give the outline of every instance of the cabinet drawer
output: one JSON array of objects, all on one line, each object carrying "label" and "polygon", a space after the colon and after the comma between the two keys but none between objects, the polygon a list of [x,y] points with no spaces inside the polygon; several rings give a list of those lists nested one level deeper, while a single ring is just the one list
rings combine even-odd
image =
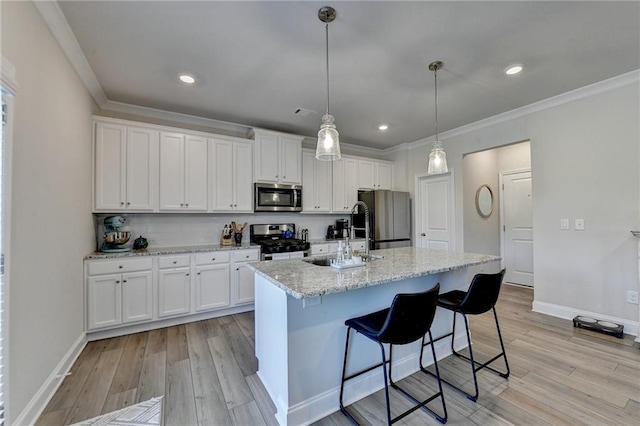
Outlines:
[{"label": "cabinet drawer", "polygon": [[159,257],[159,268],[162,269],[166,268],[187,267],[190,265],[190,255],[182,255],[180,256],[163,256]]},{"label": "cabinet drawer", "polygon": [[312,255],[321,254],[328,254],[329,252],[329,244],[312,244],[311,247],[311,253]]},{"label": "cabinet drawer", "polygon": [[152,257],[144,257],[146,258],[136,259],[116,260],[100,261],[96,260],[87,262],[88,267],[87,270],[89,275],[97,275],[127,272],[146,270],[151,270],[153,261]]},{"label": "cabinet drawer", "polygon": [[241,250],[234,252],[234,262],[250,262],[259,260],[260,256],[260,249],[252,249],[250,250]]},{"label": "cabinet drawer", "polygon": [[230,262],[230,251],[216,251],[214,252],[199,253],[195,254],[195,259],[196,265],[204,265],[226,263]]}]

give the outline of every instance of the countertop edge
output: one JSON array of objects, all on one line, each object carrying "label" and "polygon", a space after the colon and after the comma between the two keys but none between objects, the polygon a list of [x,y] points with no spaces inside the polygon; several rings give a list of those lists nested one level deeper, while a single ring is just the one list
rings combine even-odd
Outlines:
[{"label": "countertop edge", "polygon": [[133,257],[180,254],[184,254],[219,251],[230,251],[248,249],[260,249],[260,246],[256,244],[243,244],[240,246],[224,246],[212,244],[210,245],[176,246],[172,247],[161,247],[133,250],[126,252],[109,253],[97,251],[85,255],[84,260],[117,259]]},{"label": "countertop edge", "polygon": [[266,273],[256,268],[249,264],[248,268],[278,287],[286,293],[296,299],[314,298],[325,295],[334,294],[361,289],[394,282],[447,272],[482,264],[500,261],[502,257],[496,256],[492,256],[491,258],[469,261],[462,265],[447,267],[436,268],[421,272],[406,274],[395,277],[370,281],[365,284],[360,284],[346,285],[340,288],[329,288],[322,291],[301,293],[292,289]]}]

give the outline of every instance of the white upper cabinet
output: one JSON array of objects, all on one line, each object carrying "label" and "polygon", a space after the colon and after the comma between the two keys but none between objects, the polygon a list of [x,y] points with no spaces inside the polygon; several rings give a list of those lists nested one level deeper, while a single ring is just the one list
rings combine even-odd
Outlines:
[{"label": "white upper cabinet", "polygon": [[336,213],[349,213],[358,199],[358,160],[351,158],[343,158],[333,162],[333,190],[332,211]]},{"label": "white upper cabinet", "polygon": [[157,210],[157,194],[158,148],[158,131],[150,129],[106,122],[95,122],[95,166],[94,211],[118,212],[123,211],[152,211]]},{"label": "white upper cabinet", "polygon": [[160,211],[207,211],[207,199],[208,183],[207,179],[208,161],[208,143],[206,138],[176,133],[160,132],[160,180],[159,184],[160,190]]},{"label": "white upper cabinet", "polygon": [[327,213],[331,211],[331,201],[332,197],[331,184],[331,162],[316,160],[314,151],[303,151],[303,188],[302,198],[303,212],[308,213]]},{"label": "white upper cabinet", "polygon": [[255,177],[256,181],[261,182],[281,183],[290,184],[302,184],[302,137],[261,130],[255,132],[255,150],[254,163]]},{"label": "white upper cabinet", "polygon": [[253,157],[253,142],[233,141],[220,138],[221,139],[210,139],[210,167],[211,185],[210,210],[218,212],[228,211],[249,213],[253,211],[253,175],[251,166]]},{"label": "white upper cabinet", "polygon": [[391,163],[368,159],[366,160],[358,160],[358,189],[382,189],[393,190],[393,166]]}]

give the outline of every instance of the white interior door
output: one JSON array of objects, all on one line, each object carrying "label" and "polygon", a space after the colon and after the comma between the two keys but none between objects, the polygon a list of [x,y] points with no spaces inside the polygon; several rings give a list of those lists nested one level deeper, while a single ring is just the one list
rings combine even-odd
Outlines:
[{"label": "white interior door", "polygon": [[453,171],[445,174],[417,177],[415,211],[416,235],[415,239],[417,247],[453,251],[455,247],[454,197],[453,193],[454,183]]},{"label": "white interior door", "polygon": [[522,172],[510,173],[502,175],[502,194],[501,194],[503,230],[502,256],[506,270],[505,281],[530,286],[534,285],[533,264],[533,236],[532,213],[532,183],[530,170]]}]

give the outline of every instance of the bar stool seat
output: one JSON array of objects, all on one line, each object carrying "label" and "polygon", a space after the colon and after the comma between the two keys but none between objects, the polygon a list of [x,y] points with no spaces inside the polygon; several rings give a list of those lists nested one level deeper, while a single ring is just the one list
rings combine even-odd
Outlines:
[{"label": "bar stool seat", "polygon": [[[350,421],[357,425],[357,421],[344,405],[343,399],[345,382],[382,366],[384,378],[384,386],[386,401],[386,417],[389,425],[401,419],[420,408],[426,411],[442,423],[446,423],[447,417],[446,407],[434,349],[431,345],[439,391],[426,399],[420,401],[396,384],[392,378],[393,354],[393,345],[399,345],[411,343],[421,339],[420,359],[422,359],[424,347],[432,341],[432,337],[430,329],[436,311],[439,288],[439,283],[431,289],[422,293],[399,294],[394,297],[391,307],[359,317],[348,319],[345,323],[347,330],[340,394],[340,409]],[[381,350],[382,362],[349,375],[346,374],[351,329],[378,343]],[[389,398],[389,384],[413,402],[414,406],[392,419]],[[425,405],[437,398],[441,399],[443,415],[439,415]],[[389,344],[389,360],[387,361],[383,343]],[[426,342],[426,334],[429,334],[429,342]],[[389,366],[389,372],[387,377],[387,362]]]},{"label": "bar stool seat", "polygon": [[[452,332],[437,338],[435,342],[451,335],[451,350],[454,355],[470,362],[474,381],[475,393],[472,395],[461,388],[444,379],[442,381],[466,396],[469,400],[476,401],[479,395],[477,376],[477,371],[485,368],[505,378],[509,377],[510,371],[495,307],[503,279],[506,272],[504,268],[501,272],[494,274],[479,274],[475,275],[467,291],[455,290],[439,295],[437,306],[453,311],[453,323]],[[474,358],[468,324],[467,315],[478,315],[489,311],[493,311],[501,352],[484,363],[477,362]],[[456,315],[461,314],[464,320],[466,334],[468,345],[469,357],[454,350]],[[506,371],[500,371],[488,365],[500,358],[504,358]],[[421,365],[422,370],[430,375],[434,374]]]}]

